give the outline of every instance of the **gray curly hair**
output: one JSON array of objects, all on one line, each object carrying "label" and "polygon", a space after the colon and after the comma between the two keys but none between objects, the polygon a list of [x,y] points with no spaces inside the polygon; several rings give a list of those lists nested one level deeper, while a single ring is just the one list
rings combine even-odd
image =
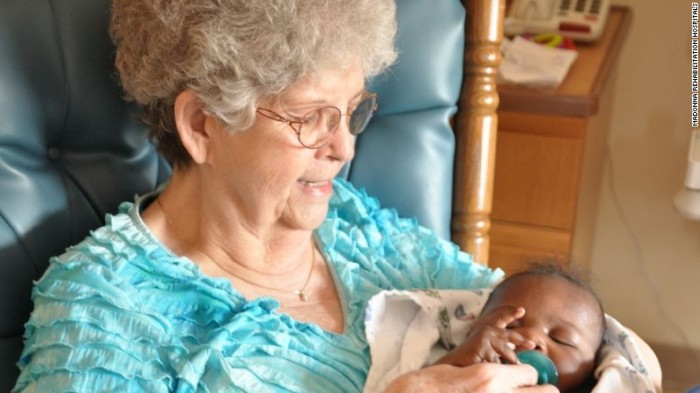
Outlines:
[{"label": "gray curly hair", "polygon": [[110,33],[117,48],[116,65],[126,96],[144,107],[143,119],[150,128],[152,138],[166,158],[173,164],[191,164],[191,158],[182,145],[176,131],[173,110],[175,98],[185,89],[192,90],[200,100],[205,110],[221,119],[232,130],[245,130],[254,123],[256,103],[262,98],[277,96],[303,77],[323,68],[347,66],[359,62],[367,78],[377,75],[394,62],[396,55],[394,43],[396,28],[394,0],[113,0]]}]

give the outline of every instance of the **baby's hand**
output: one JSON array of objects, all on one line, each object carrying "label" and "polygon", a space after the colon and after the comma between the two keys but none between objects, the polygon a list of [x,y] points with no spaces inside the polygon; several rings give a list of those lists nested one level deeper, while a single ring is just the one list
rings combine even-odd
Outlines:
[{"label": "baby's hand", "polygon": [[523,307],[506,306],[502,306],[490,310],[487,314],[482,313],[475,321],[472,330],[486,325],[504,329],[512,322],[523,317],[526,311]]},{"label": "baby's hand", "polygon": [[521,307],[502,307],[493,310],[487,314],[483,314],[478,318],[464,342],[439,360],[435,364],[449,364],[455,366],[463,367],[482,362],[497,363],[507,362],[515,364],[520,363],[514,351],[518,349],[524,350],[534,349],[535,343],[525,338],[517,332],[505,329],[511,322],[524,316],[525,310]]}]

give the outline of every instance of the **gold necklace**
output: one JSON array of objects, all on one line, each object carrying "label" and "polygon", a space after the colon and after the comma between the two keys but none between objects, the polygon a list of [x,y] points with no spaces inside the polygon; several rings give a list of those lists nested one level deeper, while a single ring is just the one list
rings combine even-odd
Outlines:
[{"label": "gold necklace", "polygon": [[[179,239],[184,243],[194,248],[203,254],[213,262],[217,267],[235,277],[247,283],[260,288],[280,292],[286,292],[289,290],[283,290],[278,288],[268,287],[248,280],[235,273],[221,265],[213,258],[195,243],[187,241],[180,233],[174,225],[159,198],[156,198],[156,203],[163,213],[166,219],[168,225]],[[309,299],[306,290],[312,276],[313,271],[316,264],[316,253],[312,244],[311,249],[312,256],[310,268],[302,288],[291,291],[302,301],[305,302]],[[232,257],[225,249],[221,248],[222,251],[233,261]]]}]

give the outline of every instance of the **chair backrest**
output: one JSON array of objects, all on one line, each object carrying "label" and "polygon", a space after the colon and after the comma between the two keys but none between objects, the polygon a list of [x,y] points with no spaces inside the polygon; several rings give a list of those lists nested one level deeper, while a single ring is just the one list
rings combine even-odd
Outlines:
[{"label": "chair backrest", "polygon": [[135,193],[148,192],[167,177],[170,169],[145,139],[146,129],[138,123],[131,107],[121,99],[122,95],[114,77],[113,52],[107,31],[110,1],[106,0],[3,0],[0,4],[0,391],[9,391],[17,377],[16,363],[22,346],[23,327],[32,308],[30,296],[32,281],[39,278],[47,266],[49,257],[62,253],[66,247],[83,239],[89,230],[102,225],[105,213],[114,211],[121,201],[132,199]]},{"label": "chair backrest", "polygon": [[402,217],[416,217],[421,224],[435,230],[444,238],[450,238],[450,225],[452,206],[452,187],[455,146],[455,138],[449,119],[455,114],[462,81],[465,11],[459,1],[414,1],[397,1],[398,43],[399,57],[397,63],[386,73],[372,81],[368,89],[379,94],[379,109],[376,117],[357,141],[356,157],[350,165],[349,178],[354,185],[367,188],[369,194],[378,197],[383,206],[395,207]]},{"label": "chair backrest", "polygon": [[[22,347],[23,326],[32,308],[30,297],[32,282],[40,277],[47,266],[49,257],[63,252],[66,247],[82,240],[88,231],[102,225],[105,213],[115,212],[119,203],[151,190],[167,179],[170,169],[146,139],[146,129],[137,120],[134,108],[122,100],[113,66],[113,49],[107,34],[110,0],[3,0],[0,4],[0,391],[9,391],[17,378],[16,362]],[[442,1],[398,0],[400,59],[388,74],[374,80],[369,88],[379,93],[380,110],[370,129],[357,140],[357,157],[343,174],[381,200],[383,205],[396,207],[403,216],[413,216],[445,237],[449,237],[455,139],[449,124],[461,88],[464,24],[464,9],[458,0]]]}]

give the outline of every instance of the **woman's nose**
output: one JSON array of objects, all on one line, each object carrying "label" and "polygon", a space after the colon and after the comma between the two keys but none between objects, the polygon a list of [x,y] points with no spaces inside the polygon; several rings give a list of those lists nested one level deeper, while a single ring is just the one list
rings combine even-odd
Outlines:
[{"label": "woman's nose", "polygon": [[323,149],[327,149],[329,155],[334,159],[344,162],[350,161],[354,157],[355,149],[355,143],[356,137],[350,133],[348,125],[345,121],[341,121],[336,130],[331,135],[328,144]]}]

